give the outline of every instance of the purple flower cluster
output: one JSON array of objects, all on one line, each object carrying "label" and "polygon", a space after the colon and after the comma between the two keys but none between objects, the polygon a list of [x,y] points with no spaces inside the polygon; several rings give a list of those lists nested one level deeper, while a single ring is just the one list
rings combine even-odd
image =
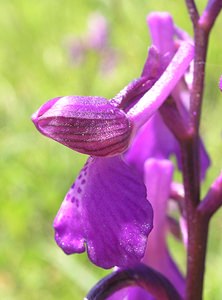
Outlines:
[{"label": "purple flower cluster", "polygon": [[[176,287],[180,294],[184,295],[184,279],[169,252],[167,245],[167,236],[170,226],[168,214],[169,203],[175,193],[181,195],[182,186],[172,181],[175,167],[170,158],[175,155],[179,171],[181,168],[180,147],[177,138],[178,132],[182,135],[188,121],[191,75],[193,52],[193,47],[191,38],[173,23],[172,17],[166,13],[153,13],[148,16],[147,21],[151,36],[152,43],[140,77],[128,84],[120,93],[110,100],[99,97],[68,96],[53,99],[46,103],[33,115],[32,119],[36,127],[42,134],[55,140],[72,149],[90,156],[74,183],[68,192],[54,221],[55,235],[56,242],[67,254],[87,252],[90,259],[94,264],[104,268],[110,268],[115,266],[122,268],[134,265],[141,261],[166,276]],[[126,296],[130,299],[151,299],[147,293],[137,288],[130,288],[130,297],[128,288],[120,292],[122,296],[116,299]],[[201,160],[201,179],[203,179],[210,162],[201,140],[199,140],[199,148]],[[182,233],[186,241],[186,216],[182,215],[180,221]]]},{"label": "purple flower cluster", "polygon": [[118,60],[118,55],[114,49],[111,45],[110,38],[110,30],[109,25],[105,17],[98,12],[95,12],[90,15],[88,19],[87,30],[82,36],[78,37],[72,37],[68,43],[68,47],[69,55],[73,64],[77,66],[82,64],[87,60],[87,56],[90,52],[94,52],[98,54],[100,62],[100,69],[102,73],[106,75],[112,71],[116,65]]}]

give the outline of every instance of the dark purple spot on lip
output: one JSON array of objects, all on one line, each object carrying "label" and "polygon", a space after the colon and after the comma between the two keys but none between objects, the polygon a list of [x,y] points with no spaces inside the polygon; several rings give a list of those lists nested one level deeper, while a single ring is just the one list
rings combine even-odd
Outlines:
[{"label": "dark purple spot on lip", "polygon": [[72,203],[74,203],[76,199],[75,197],[72,197],[71,200]]},{"label": "dark purple spot on lip", "polygon": [[67,194],[66,199],[68,202],[70,199],[71,195],[69,194]]},{"label": "dark purple spot on lip", "polygon": [[83,190],[79,187],[77,191],[79,193],[83,192],[81,191]]},{"label": "dark purple spot on lip", "polygon": [[75,183],[72,183],[74,184],[71,186],[72,190],[75,186]]},{"label": "dark purple spot on lip", "polygon": [[82,174],[81,173],[78,177],[78,179],[81,179],[82,178]]},{"label": "dark purple spot on lip", "polygon": [[81,182],[81,184],[85,184],[86,180],[84,178]]},{"label": "dark purple spot on lip", "polygon": [[76,199],[76,206],[79,207],[79,201],[80,200]]},{"label": "dark purple spot on lip", "polygon": [[88,168],[89,167],[85,165],[83,169],[81,170],[85,172]]}]

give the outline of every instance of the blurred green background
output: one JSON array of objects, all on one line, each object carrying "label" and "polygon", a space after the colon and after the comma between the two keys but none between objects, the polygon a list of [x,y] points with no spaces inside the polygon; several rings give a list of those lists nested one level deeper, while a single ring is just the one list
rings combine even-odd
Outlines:
[{"label": "blurred green background", "polygon": [[[32,113],[47,100],[57,96],[68,95],[100,95],[108,98],[112,97],[132,79],[139,76],[145,59],[149,40],[146,24],[146,16],[149,12],[158,10],[171,12],[177,25],[185,29],[192,35],[191,25],[183,1],[147,0],[134,1],[122,0],[37,0],[0,0],[0,151],[0,168],[1,174],[0,185],[1,197],[0,220],[0,298],[5,300],[18,299],[82,299],[89,288],[108,272],[95,267],[90,263],[85,255],[66,256],[54,243],[52,223],[64,196],[84,162],[87,158],[41,136],[35,129],[29,118]],[[221,125],[222,97],[218,88],[218,81],[222,71],[222,22],[221,17],[216,24],[211,38],[208,56],[205,101],[203,109],[202,133],[208,150],[212,158],[212,165],[203,188],[203,195],[222,167],[221,144]],[[83,35],[86,31],[88,18],[95,10],[106,17],[110,25],[110,43],[117,53],[117,62],[115,68],[107,74],[101,73],[99,56],[92,51],[82,65],[76,65],[71,62],[67,47],[67,41],[72,37]],[[205,299],[222,299],[221,279],[222,275],[222,213],[218,211],[211,224],[205,286]],[[174,254],[181,266],[184,262],[182,247],[176,241],[170,240]],[[205,1],[199,1],[200,7],[203,7]]]}]

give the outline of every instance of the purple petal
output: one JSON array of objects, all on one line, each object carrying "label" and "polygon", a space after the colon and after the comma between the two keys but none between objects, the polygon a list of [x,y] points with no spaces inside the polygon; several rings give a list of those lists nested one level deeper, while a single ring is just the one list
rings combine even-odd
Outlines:
[{"label": "purple petal", "polygon": [[132,125],[123,111],[115,107],[104,98],[98,97],[69,96],[53,99],[45,104],[33,115],[32,120],[39,131],[46,136],[51,138],[74,150],[78,151],[82,153],[97,156],[112,156],[123,152],[128,146],[131,135]]},{"label": "purple petal", "polygon": [[167,98],[181,79],[185,73],[189,65],[193,58],[194,54],[194,46],[186,42],[181,42],[180,46],[165,70],[160,77],[155,83],[133,107],[127,112],[127,116],[134,122],[135,128],[139,128],[148,121],[153,114],[157,111]]},{"label": "purple petal", "polygon": [[37,110],[37,112],[35,112],[32,116],[32,120],[35,125],[36,126],[39,131],[40,129],[38,122],[38,118],[42,116],[49,110],[53,107],[53,105],[57,103],[60,99],[62,97],[59,97],[52,99],[48,101]]},{"label": "purple petal", "polygon": [[162,12],[154,12],[150,14],[149,14],[147,18],[147,22],[149,27],[152,41],[152,43],[158,50],[161,54],[168,54],[168,62],[172,56],[173,56],[175,52],[174,35],[174,26],[172,17],[168,13]]},{"label": "purple petal", "polygon": [[154,84],[161,74],[163,70],[162,67],[162,62],[159,53],[156,48],[152,46],[149,50],[147,58],[145,62],[141,77],[137,78],[132,81],[117,94],[111,101],[115,105],[122,109],[127,113]]},{"label": "purple petal", "polygon": [[111,101],[113,101],[114,105],[118,105],[118,107],[122,109],[126,112],[152,87],[161,74],[162,70],[161,62],[161,58],[157,49],[152,46],[148,51],[148,55],[146,60],[144,66],[141,76],[138,78],[133,80],[118,93]]},{"label": "purple petal", "polygon": [[152,228],[152,209],[150,204],[146,198],[146,190],[142,179],[131,167],[124,163],[120,156],[109,158],[90,158],[82,170],[74,185],[67,194],[54,223],[56,242],[67,254],[83,252],[86,248],[91,261],[97,265],[104,268],[110,268],[116,265],[120,267],[125,267],[137,263],[143,257],[146,245],[148,235]]},{"label": "purple petal", "polygon": [[[107,297],[110,296],[108,299],[148,299],[150,300],[150,293],[155,299],[162,300],[182,300],[182,298],[172,283],[162,274],[147,266],[143,264],[139,264],[133,267],[118,270],[105,277],[101,280],[91,289],[86,298],[87,299],[107,299]],[[137,289],[131,289],[130,286],[141,287],[148,292],[143,294],[141,290]],[[120,290],[126,287],[126,290]],[[114,293],[118,291],[121,291],[120,293]]]},{"label": "purple petal", "polygon": [[[174,136],[165,124],[160,114],[156,113],[138,132],[136,136],[133,141],[131,146],[125,155],[126,160],[135,167],[139,171],[143,173],[144,163],[147,159],[152,157],[157,158],[162,158],[169,159],[171,155],[175,155],[177,162],[179,170],[182,168],[181,163],[181,158],[180,147],[178,142]],[[210,159],[200,138],[199,146],[200,148],[200,168],[201,166],[200,173],[202,181],[205,178],[206,172],[210,164]]]},{"label": "purple petal", "polygon": [[188,41],[191,43],[193,43],[193,39],[192,39],[187,32],[182,29],[178,27],[174,24],[174,33],[175,35],[179,40]]},{"label": "purple petal", "polygon": [[165,275],[174,285],[182,296],[184,292],[185,281],[168,251],[167,244],[166,230],[167,228],[167,202],[169,198],[173,173],[173,165],[169,160],[155,159],[150,158],[146,161],[144,166],[145,172],[145,183],[147,187],[147,191],[148,197],[153,207],[154,213],[154,227],[149,237],[149,240],[143,262]]},{"label": "purple petal", "polygon": [[127,161],[135,167],[139,171],[143,173],[144,168],[144,164],[147,159],[152,157],[159,158],[169,158],[171,154],[175,154],[179,159],[180,153],[180,149],[178,143],[173,135],[164,123],[160,114],[156,113],[139,131],[134,139],[132,144],[130,148],[125,155]]},{"label": "purple petal", "polygon": [[152,76],[148,77],[147,76],[143,76],[132,81],[117,94],[111,101],[116,107],[123,109],[126,113],[148,90],[152,87],[156,80]]},{"label": "purple petal", "polygon": [[109,300],[121,300],[119,299],[128,300],[155,300],[153,296],[148,293],[145,289],[138,287],[131,286],[133,287],[128,287],[116,292],[111,296],[106,299]]},{"label": "purple petal", "polygon": [[148,52],[148,56],[144,65],[143,71],[141,76],[145,76],[149,77],[154,76],[152,77],[157,78],[160,76],[160,72],[162,71],[161,59],[160,54],[158,50],[155,46],[151,46],[153,47],[150,47]]}]

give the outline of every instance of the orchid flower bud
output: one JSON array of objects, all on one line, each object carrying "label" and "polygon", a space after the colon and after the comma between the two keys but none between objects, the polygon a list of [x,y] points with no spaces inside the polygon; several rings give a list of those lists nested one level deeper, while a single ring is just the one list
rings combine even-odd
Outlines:
[{"label": "orchid flower bud", "polygon": [[68,97],[60,97],[50,100],[45,104],[32,116],[32,120],[36,127],[42,134],[55,140],[68,147],[81,153],[97,156],[113,156],[121,153],[128,148],[132,131],[132,124],[124,112],[110,103],[107,99],[100,97],[66,96]]}]

